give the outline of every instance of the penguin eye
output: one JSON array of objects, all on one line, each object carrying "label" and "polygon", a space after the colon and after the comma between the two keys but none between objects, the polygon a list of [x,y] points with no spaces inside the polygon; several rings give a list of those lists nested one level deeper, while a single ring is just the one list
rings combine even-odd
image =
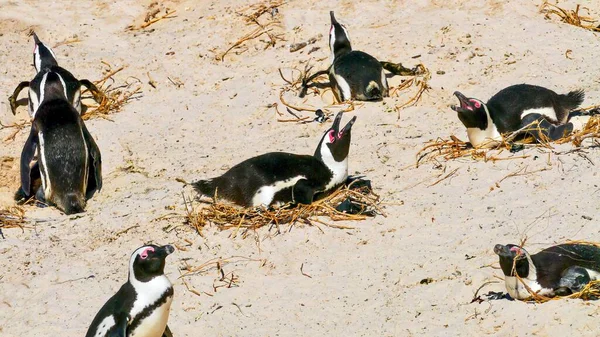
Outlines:
[{"label": "penguin eye", "polygon": [[333,143],[335,140],[335,132],[334,130],[330,130],[330,132],[328,134],[330,143]]},{"label": "penguin eye", "polygon": [[148,257],[148,252],[154,252],[154,248],[150,247],[146,248],[140,255],[140,257],[143,259],[147,259]]},{"label": "penguin eye", "polygon": [[475,107],[478,108],[482,107],[481,106],[481,103],[477,101],[473,100],[472,102],[473,102]]}]

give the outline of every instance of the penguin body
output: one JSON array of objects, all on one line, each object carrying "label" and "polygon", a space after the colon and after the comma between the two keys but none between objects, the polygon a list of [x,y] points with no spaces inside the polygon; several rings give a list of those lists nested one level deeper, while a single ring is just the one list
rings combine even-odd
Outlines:
[{"label": "penguin body", "polygon": [[29,113],[31,118],[34,118],[37,110],[44,100],[44,91],[48,89],[43,82],[44,74],[48,72],[53,72],[61,75],[62,89],[66,98],[81,115],[82,110],[81,103],[81,86],[86,87],[90,92],[98,103],[102,101],[103,95],[92,82],[86,79],[79,80],[72,75],[69,71],[59,66],[54,53],[50,48],[40,41],[35,32],[32,32],[35,44],[33,56],[34,66],[37,73],[33,80],[29,82],[21,82],[15,89],[9,100],[12,113],[16,115],[16,109],[17,105],[16,100],[19,94],[24,88],[29,87],[28,95],[29,101]]},{"label": "penguin body", "polygon": [[[41,92],[43,99],[34,116],[29,136],[22,151],[20,164],[21,172],[21,186],[15,195],[17,201],[27,199],[35,193],[37,200],[56,206],[66,214],[83,212],[87,201],[97,190],[101,190],[102,185],[101,168],[101,154],[93,138],[89,133],[80,115],[70,102],[65,99],[64,92],[64,81],[58,73],[50,71],[43,74],[42,82],[44,86]],[[36,181],[41,178],[41,185]]]},{"label": "penguin body", "polygon": [[340,131],[340,123],[343,113],[339,112],[332,126],[323,136],[313,156],[276,152],[269,153],[257,156],[244,161],[233,167],[220,177],[206,180],[201,180],[192,184],[197,192],[204,195],[223,198],[245,207],[265,206],[288,203],[297,204],[310,204],[317,194],[329,192],[347,180],[348,172],[348,156],[351,137],[351,128],[356,118],[355,116]]},{"label": "penguin body", "polygon": [[349,36],[345,27],[336,20],[333,10],[330,12],[331,22],[331,26],[329,34],[329,40],[331,55],[331,65],[329,69],[329,79],[338,100],[343,101],[353,99],[366,101],[373,100],[378,100],[389,95],[389,90],[386,75],[379,61],[369,54],[359,51],[354,51],[351,46]]},{"label": "penguin body", "polygon": [[172,285],[164,274],[165,258],[175,250],[171,245],[161,246],[149,245],[138,248],[131,256],[129,266],[129,275],[128,280],[104,305],[96,315],[86,333],[86,337],[171,337],[172,335],[167,325],[170,308],[174,292]]},{"label": "penguin body", "polygon": [[600,279],[600,248],[593,245],[583,244],[563,244],[547,248],[535,254],[531,255],[523,248],[512,244],[506,245],[497,244],[493,250],[499,257],[500,265],[505,276],[505,285],[510,296],[516,299],[525,299],[531,297],[530,293],[516,276],[517,274],[531,290],[541,295],[549,297],[569,295],[582,290],[585,285],[591,281]]},{"label": "penguin body", "polygon": [[502,134],[516,132],[522,136],[531,136],[540,142],[557,140],[567,135],[577,128],[582,126],[582,121],[576,119],[569,113],[580,105],[584,98],[584,92],[580,90],[570,92],[565,95],[560,95],[553,91],[543,87],[525,84],[520,84],[505,88],[496,94],[486,103],[475,98],[469,98],[457,91],[453,94],[459,99],[459,105],[452,107],[467,130],[469,140],[474,147],[495,146],[502,138]]}]

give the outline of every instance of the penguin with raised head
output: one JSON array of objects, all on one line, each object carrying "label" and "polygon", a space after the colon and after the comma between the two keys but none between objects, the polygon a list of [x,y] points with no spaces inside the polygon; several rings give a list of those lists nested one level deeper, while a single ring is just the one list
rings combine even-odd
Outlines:
[{"label": "penguin with raised head", "polygon": [[[101,154],[93,138],[88,131],[79,113],[66,98],[65,82],[60,74],[49,70],[42,70],[39,90],[42,102],[35,112],[29,136],[23,148],[20,161],[21,179],[21,186],[15,195],[16,201],[24,201],[35,195],[36,199],[44,203],[54,205],[67,214],[83,212],[86,204],[86,200],[92,197],[95,192],[101,190],[102,185],[101,166]],[[41,186],[36,180],[41,178]]]},{"label": "penguin with raised head", "polygon": [[557,93],[549,89],[534,85],[520,84],[507,87],[490,98],[487,103],[475,98],[469,98],[457,91],[453,94],[459,99],[459,104],[450,107],[457,112],[460,120],[466,128],[470,143],[475,147],[488,147],[495,146],[502,138],[502,134],[517,132],[517,135],[525,137],[532,136],[539,142],[555,141],[584,126],[590,116],[585,116],[581,119],[570,112],[575,109],[583,102],[584,94],[582,90],[572,91],[565,95]]},{"label": "penguin with raised head", "polygon": [[122,285],[118,292],[107,301],[96,315],[86,333],[86,337],[173,337],[167,323],[174,292],[172,284],[164,273],[166,257],[174,252],[174,247],[170,245],[161,246],[153,245],[146,245],[135,250],[130,258],[128,281]]},{"label": "penguin with raised head", "polygon": [[[522,247],[512,244],[505,245],[497,244],[494,248],[494,252],[498,255],[501,268],[505,276],[505,285],[510,296],[515,299],[526,299],[532,296],[524,284],[533,292],[548,297],[569,295],[580,291],[591,281],[600,279],[600,248],[590,244],[563,244],[547,248],[535,254],[531,255]],[[517,275],[522,281],[518,280]]]},{"label": "penguin with raised head", "polygon": [[335,94],[340,102],[352,99],[368,101],[373,100],[378,100],[389,95],[388,85],[386,75],[382,66],[378,60],[372,56],[364,52],[352,49],[349,36],[345,26],[339,23],[336,19],[333,11],[330,12],[331,22],[331,27],[329,33],[329,44],[331,55],[331,65],[329,69],[329,79]]},{"label": "penguin with raised head", "polygon": [[321,138],[314,155],[302,155],[280,152],[271,152],[248,159],[236,165],[219,177],[206,180],[201,180],[192,184],[198,193],[211,197],[216,196],[233,202],[244,207],[267,206],[274,204],[310,204],[320,194],[326,194],[346,181],[348,174],[348,159],[351,136],[351,128],[356,119],[356,115],[340,130],[340,124],[343,113],[339,111],[332,125]]},{"label": "penguin with raised head", "polygon": [[103,95],[92,82],[86,79],[78,80],[67,70],[59,66],[54,53],[50,48],[40,41],[35,32],[32,32],[35,44],[33,56],[34,66],[37,73],[33,80],[21,82],[15,89],[13,93],[9,98],[10,107],[13,114],[16,114],[17,102],[17,97],[24,88],[29,87],[28,97],[29,99],[29,111],[30,117],[34,118],[36,112],[43,101],[44,97],[40,88],[45,85],[41,83],[44,74],[48,71],[54,72],[60,75],[64,90],[65,95],[67,99],[81,115],[81,86],[86,87],[90,92],[98,103],[102,101]]}]

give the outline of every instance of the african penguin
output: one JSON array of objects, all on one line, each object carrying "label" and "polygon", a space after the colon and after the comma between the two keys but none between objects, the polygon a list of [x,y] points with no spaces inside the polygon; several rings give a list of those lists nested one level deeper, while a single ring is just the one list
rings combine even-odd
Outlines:
[{"label": "african penguin", "polygon": [[330,12],[331,22],[331,26],[329,34],[329,43],[331,54],[331,65],[329,69],[329,79],[338,100],[341,102],[352,99],[368,101],[371,100],[378,100],[383,97],[387,97],[389,92],[387,80],[385,73],[379,61],[370,55],[360,51],[352,50],[348,33],[344,25],[340,24],[336,19],[333,11]]},{"label": "african penguin", "polygon": [[530,293],[516,276],[517,274],[532,291],[547,297],[570,295],[581,290],[588,282],[600,279],[600,248],[589,244],[563,244],[547,248],[531,256],[526,250],[519,246],[511,244],[505,245],[498,244],[494,247],[494,251],[499,257],[500,265],[505,276],[505,285],[510,296],[516,299],[525,299],[531,297]]},{"label": "african penguin", "polygon": [[81,86],[86,87],[90,92],[98,103],[102,101],[103,95],[92,82],[86,79],[78,80],[68,71],[58,65],[54,52],[39,39],[35,32],[32,32],[35,44],[34,53],[33,52],[34,67],[37,73],[33,80],[29,82],[27,81],[21,82],[15,89],[13,93],[9,98],[10,107],[13,114],[16,114],[17,103],[16,101],[19,94],[25,87],[29,87],[28,97],[29,99],[29,113],[31,118],[34,118],[37,111],[44,99],[45,83],[42,82],[44,74],[49,71],[59,74],[61,79],[65,97],[75,108],[80,114],[82,110],[81,103]]},{"label": "african penguin", "polygon": [[198,193],[212,197],[216,196],[228,200],[245,207],[278,204],[309,204],[315,199],[315,195],[328,192],[346,181],[348,174],[348,157],[351,138],[351,128],[356,119],[356,115],[340,130],[340,124],[343,113],[339,112],[336,117],[331,128],[327,130],[320,140],[314,155],[302,155],[280,152],[271,152],[248,159],[236,165],[219,177],[206,180],[201,180],[192,184]]},{"label": "african penguin", "polygon": [[172,335],[167,325],[171,303],[174,293],[172,285],[164,273],[165,260],[168,255],[174,252],[174,247],[170,245],[161,246],[147,245],[136,249],[130,257],[128,281],[122,285],[118,292],[107,301],[96,315],[86,333],[86,337],[171,337]]},{"label": "african penguin", "polygon": [[502,134],[516,132],[520,137],[532,136],[539,142],[554,141],[567,135],[575,129],[581,128],[586,121],[577,119],[569,113],[579,106],[585,97],[582,90],[572,91],[565,95],[558,94],[551,90],[543,87],[525,84],[520,84],[505,88],[490,98],[487,103],[475,98],[468,98],[457,90],[454,94],[458,99],[460,104],[450,107],[457,112],[460,120],[466,128],[469,140],[474,147],[491,147],[497,145],[502,138]]},{"label": "african penguin", "polygon": [[[80,115],[77,111],[65,97],[64,81],[59,73],[47,70],[42,77],[43,88],[42,92],[43,101],[34,116],[29,136],[22,151],[20,163],[21,177],[21,186],[15,195],[17,201],[27,200],[35,193],[34,189],[37,188],[36,198],[40,201],[56,206],[66,214],[83,212],[88,199],[97,191],[101,190],[102,185],[101,166],[101,154],[93,138],[88,131]],[[37,183],[37,179],[41,179],[41,186]]]}]

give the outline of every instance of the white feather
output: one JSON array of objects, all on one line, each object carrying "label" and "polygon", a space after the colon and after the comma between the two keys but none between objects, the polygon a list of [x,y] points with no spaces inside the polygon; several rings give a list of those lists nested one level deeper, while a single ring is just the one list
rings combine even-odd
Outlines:
[{"label": "white feather", "polygon": [[42,167],[40,170],[42,182],[42,186],[44,191],[44,195],[46,200],[50,200],[51,195],[52,191],[51,181],[48,175],[47,163],[46,159],[45,148],[45,143],[44,136],[43,132],[39,131],[38,134],[40,150],[40,155]]},{"label": "white feather", "polygon": [[521,115],[521,119],[530,114],[539,114],[544,116],[549,120],[554,122],[558,122],[563,123],[567,121],[559,121],[557,115],[556,111],[551,107],[546,107],[544,108],[537,108],[524,110]]},{"label": "white feather", "polygon": [[348,174],[348,156],[340,162],[336,161],[329,149],[330,148],[325,145],[329,142],[323,141],[320,149],[321,157],[323,162],[329,169],[333,175],[329,183],[325,187],[324,191],[327,191],[340,184],[347,180]]},{"label": "white feather", "polygon": [[107,333],[116,323],[114,319],[113,315],[109,315],[102,320],[98,326],[95,334],[93,335],[96,337],[105,337]]},{"label": "white feather", "polygon": [[473,128],[467,128],[467,132],[469,140],[473,147],[479,148],[492,147],[496,145],[502,138],[491,118],[487,106],[484,104],[483,106],[486,114],[487,120],[487,127],[484,131],[477,127]]},{"label": "white feather", "polygon": [[252,206],[256,207],[257,206],[263,205],[267,206],[271,204],[276,193],[284,189],[295,185],[298,180],[307,178],[304,176],[296,176],[285,180],[278,181],[271,185],[263,186],[259,188],[253,197],[252,202]]}]

